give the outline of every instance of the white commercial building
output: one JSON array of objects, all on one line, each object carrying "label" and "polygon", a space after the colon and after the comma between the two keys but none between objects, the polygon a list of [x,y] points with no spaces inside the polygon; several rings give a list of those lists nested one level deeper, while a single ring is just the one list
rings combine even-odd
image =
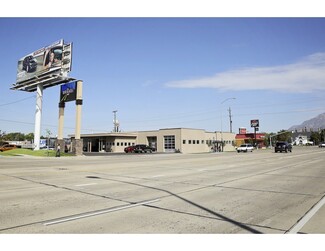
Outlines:
[{"label": "white commercial building", "polygon": [[170,152],[193,153],[203,153],[217,151],[235,151],[235,134],[227,132],[207,132],[202,129],[176,128],[166,128],[168,129],[163,129],[148,131],[113,133],[81,134],[81,138],[83,141],[83,150],[86,152],[123,152],[125,147],[138,144],[145,144],[155,148],[159,153]]}]

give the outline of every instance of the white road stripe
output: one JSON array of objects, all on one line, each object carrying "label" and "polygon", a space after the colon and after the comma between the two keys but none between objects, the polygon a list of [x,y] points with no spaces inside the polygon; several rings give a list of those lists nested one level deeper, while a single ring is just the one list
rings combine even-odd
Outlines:
[{"label": "white road stripe", "polygon": [[83,184],[75,185],[76,187],[89,186],[98,184],[96,183],[87,183],[89,184]]},{"label": "white road stripe", "polygon": [[99,211],[94,213],[87,213],[82,215],[66,218],[59,220],[52,221],[43,223],[44,226],[47,226],[62,223],[66,222],[80,219],[94,216],[111,212],[117,211],[134,207],[142,205],[144,205],[152,203],[159,201],[159,199],[155,199],[155,200],[146,201],[134,204],[132,204],[115,208],[104,210]]},{"label": "white road stripe", "polygon": [[323,197],[306,215],[300,220],[299,221],[288,233],[291,234],[295,234],[299,232],[304,226],[318,211],[325,203],[325,197]]}]

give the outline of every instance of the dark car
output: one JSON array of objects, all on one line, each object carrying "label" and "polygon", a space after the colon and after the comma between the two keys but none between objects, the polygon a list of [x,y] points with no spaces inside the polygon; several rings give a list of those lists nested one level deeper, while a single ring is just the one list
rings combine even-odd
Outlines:
[{"label": "dark car", "polygon": [[151,147],[147,145],[141,144],[137,145],[135,145],[134,152],[137,153],[151,153],[155,151],[156,151],[156,149]]},{"label": "dark car", "polygon": [[133,146],[129,146],[124,148],[124,152],[127,153],[133,153],[135,148],[134,144]]},{"label": "dark car", "polygon": [[37,66],[37,62],[35,58],[32,57],[34,56],[28,56],[26,57],[25,57],[23,61],[23,65],[22,69],[29,73],[37,71],[36,70]]},{"label": "dark car", "polygon": [[287,142],[277,142],[275,146],[275,153],[280,152],[287,152],[285,153],[289,152],[287,151],[292,152],[292,145]]}]

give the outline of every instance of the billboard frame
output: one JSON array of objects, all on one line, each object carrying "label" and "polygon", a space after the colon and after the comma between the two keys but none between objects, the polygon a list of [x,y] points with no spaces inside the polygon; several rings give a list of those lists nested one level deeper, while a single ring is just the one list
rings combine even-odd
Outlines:
[{"label": "billboard frame", "polygon": [[[57,85],[75,80],[75,79],[68,77],[68,73],[71,71],[72,59],[72,43],[65,44],[63,39],[55,42],[48,46],[44,47],[29,54],[21,58],[18,62],[16,83],[14,83],[10,89],[31,92],[37,91],[37,85],[41,84],[44,89]],[[35,57],[35,62],[33,61]],[[50,56],[51,58],[51,63],[50,60]],[[25,62],[27,58],[27,62]]]},{"label": "billboard frame", "polygon": [[76,80],[76,79],[69,77],[68,74],[71,70],[72,58],[72,43],[65,44],[63,39],[59,40],[60,41],[55,42],[48,46],[44,47],[29,54],[19,60],[18,63],[16,79],[16,83],[12,84],[11,90],[17,90],[31,92],[36,92],[36,105],[35,118],[34,141],[34,150],[40,150],[41,118],[42,114],[43,90],[47,88]]}]

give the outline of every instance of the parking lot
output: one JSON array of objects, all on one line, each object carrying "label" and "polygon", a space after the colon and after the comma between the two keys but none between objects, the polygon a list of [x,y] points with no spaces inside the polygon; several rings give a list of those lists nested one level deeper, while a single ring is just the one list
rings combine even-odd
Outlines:
[{"label": "parking lot", "polygon": [[255,151],[250,153],[168,154],[130,154],[51,158],[28,157],[24,156],[10,157],[0,157],[0,233],[171,233],[235,234],[240,233],[325,233],[325,208],[323,200],[325,193],[325,149],[316,147],[294,147],[292,153],[275,153],[269,149]]}]

